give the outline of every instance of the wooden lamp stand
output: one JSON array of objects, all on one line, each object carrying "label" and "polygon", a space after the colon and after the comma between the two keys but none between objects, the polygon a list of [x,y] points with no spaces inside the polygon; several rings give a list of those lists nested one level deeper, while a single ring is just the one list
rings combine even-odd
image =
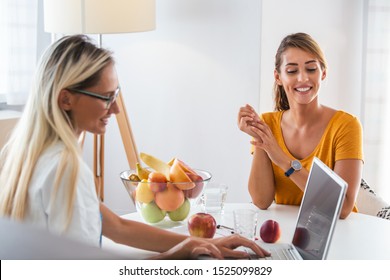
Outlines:
[{"label": "wooden lamp stand", "polygon": [[[116,116],[117,121],[126,155],[130,169],[136,169],[136,163],[139,162],[139,157],[131,127],[122,95],[122,93],[120,92],[116,101],[120,111]],[[104,199],[104,134],[100,135],[94,134],[94,143],[93,148],[94,152],[93,157],[93,170],[95,178],[95,184],[97,193],[101,201],[105,200]]]}]

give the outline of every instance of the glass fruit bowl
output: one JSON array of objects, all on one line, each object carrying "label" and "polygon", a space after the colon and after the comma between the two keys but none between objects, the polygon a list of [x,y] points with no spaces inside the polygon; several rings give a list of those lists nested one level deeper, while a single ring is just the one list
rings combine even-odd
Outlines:
[{"label": "glass fruit bowl", "polygon": [[[145,222],[165,227],[170,227],[181,224],[188,217],[192,207],[195,207],[197,201],[212,176],[208,171],[197,169],[191,169],[191,173],[187,173],[187,182],[180,182],[175,177],[175,182],[171,182],[163,179],[160,180],[162,174],[149,168],[143,168],[143,171],[148,173],[148,179],[140,179],[137,175],[140,170],[127,170],[120,173],[120,177],[136,208]],[[174,177],[171,172],[171,178]]]}]

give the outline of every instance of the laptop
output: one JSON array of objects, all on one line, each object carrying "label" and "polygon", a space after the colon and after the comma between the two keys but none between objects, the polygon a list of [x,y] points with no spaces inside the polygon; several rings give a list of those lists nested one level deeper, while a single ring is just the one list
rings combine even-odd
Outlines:
[{"label": "laptop", "polygon": [[275,243],[271,244],[265,243],[259,243],[263,248],[271,252],[271,257],[265,259],[273,259],[322,260],[326,259],[336,224],[339,218],[347,187],[347,183],[342,179],[319,159],[315,157],[310,171],[300,208],[293,237],[291,244],[281,243]]}]

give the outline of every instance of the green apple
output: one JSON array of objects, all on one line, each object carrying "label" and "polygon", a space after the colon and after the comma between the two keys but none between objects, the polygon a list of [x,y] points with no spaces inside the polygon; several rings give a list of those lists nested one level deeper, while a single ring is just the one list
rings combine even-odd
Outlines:
[{"label": "green apple", "polygon": [[169,218],[173,221],[181,221],[185,219],[188,215],[190,211],[190,203],[188,199],[185,199],[185,200],[181,206],[176,210],[168,213]]},{"label": "green apple", "polygon": [[145,204],[144,203],[141,207],[141,214],[145,221],[149,223],[157,223],[163,220],[166,214],[166,211],[162,210],[153,202]]}]

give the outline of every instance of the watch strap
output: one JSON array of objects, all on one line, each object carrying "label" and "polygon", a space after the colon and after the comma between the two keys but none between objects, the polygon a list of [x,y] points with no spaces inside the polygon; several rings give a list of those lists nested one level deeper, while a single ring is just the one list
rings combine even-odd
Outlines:
[{"label": "watch strap", "polygon": [[288,177],[296,170],[292,167],[290,168],[284,173],[286,177]]}]

